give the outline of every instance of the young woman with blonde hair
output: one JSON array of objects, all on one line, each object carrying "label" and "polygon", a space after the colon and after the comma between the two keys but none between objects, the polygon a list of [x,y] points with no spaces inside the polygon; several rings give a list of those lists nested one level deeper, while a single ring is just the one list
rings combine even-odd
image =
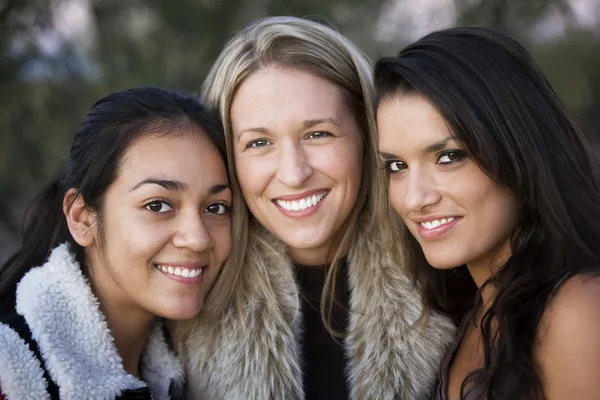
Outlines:
[{"label": "young woman with blonde hair", "polygon": [[232,189],[241,192],[246,203],[234,204],[234,252],[241,252],[245,260],[234,288],[234,298],[224,314],[204,313],[192,323],[179,324],[175,331],[180,352],[185,360],[190,396],[195,399],[422,399],[432,391],[439,362],[454,331],[452,323],[437,314],[423,315],[421,294],[405,271],[404,255],[386,204],[384,181],[377,170],[371,68],[367,59],[351,42],[335,30],[311,20],[289,17],[270,17],[251,24],[230,40],[214,65],[202,88],[203,101],[220,113],[225,128]]}]

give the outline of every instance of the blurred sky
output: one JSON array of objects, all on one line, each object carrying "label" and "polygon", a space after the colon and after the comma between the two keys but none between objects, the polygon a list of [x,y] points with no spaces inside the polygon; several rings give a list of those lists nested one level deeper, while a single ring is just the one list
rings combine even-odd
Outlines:
[{"label": "blurred sky", "polygon": [[[374,35],[376,39],[389,42],[397,39],[414,40],[433,30],[453,26],[456,19],[456,9],[454,0],[397,0],[389,2],[384,8],[378,22],[374,28]],[[68,41],[75,44],[83,51],[94,42],[94,30],[91,24],[89,0],[62,0],[55,9],[54,15],[55,31],[39,32],[38,43],[45,54],[51,56],[58,53],[63,42]],[[600,26],[599,0],[569,0],[572,10],[575,23],[583,27],[591,28]],[[549,12],[539,23],[531,28],[532,39],[539,40],[551,40],[563,34],[567,24],[557,12]],[[143,15],[141,11],[131,18],[130,34],[143,34],[146,28],[151,22],[151,16]]]},{"label": "blurred sky", "polygon": [[[434,30],[454,26],[457,14],[454,0],[394,0],[384,9],[375,30],[376,38],[387,41],[402,38],[406,40],[415,40]],[[598,28],[600,24],[600,0],[568,0],[576,24],[586,28]],[[568,23],[554,10],[546,15],[539,23],[532,27],[529,33],[534,40],[551,40],[563,34]],[[474,2],[479,0],[470,0]]]}]

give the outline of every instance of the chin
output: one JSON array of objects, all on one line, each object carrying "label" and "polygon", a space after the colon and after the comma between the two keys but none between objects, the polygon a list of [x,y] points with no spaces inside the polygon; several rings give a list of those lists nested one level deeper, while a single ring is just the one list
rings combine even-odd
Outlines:
[{"label": "chin", "polygon": [[425,256],[428,262],[433,268],[438,269],[449,269],[456,268],[464,264],[465,263],[461,263],[455,262],[446,258],[438,257],[429,257]]},{"label": "chin", "polygon": [[292,240],[288,241],[284,241],[287,246],[294,249],[303,250],[309,250],[317,248],[323,245],[323,241],[305,241]]},{"label": "chin", "polygon": [[182,306],[176,309],[166,310],[158,315],[163,318],[175,321],[182,321],[192,319],[198,315],[202,309],[203,302],[202,301],[186,307]]}]

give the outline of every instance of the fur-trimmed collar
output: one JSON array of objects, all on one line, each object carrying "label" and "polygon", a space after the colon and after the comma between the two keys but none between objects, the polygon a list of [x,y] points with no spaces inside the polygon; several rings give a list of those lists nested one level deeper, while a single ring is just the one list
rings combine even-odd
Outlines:
[{"label": "fur-trimmed collar", "polygon": [[[183,368],[167,344],[161,322],[154,323],[142,357],[141,372],[145,382],[131,375],[125,371],[103,314],[99,311],[99,304],[73,255],[64,243],[53,251],[47,263],[28,272],[18,285],[16,305],[17,313],[23,316],[39,349],[47,370],[59,389],[61,399],[113,399],[125,390],[137,389],[147,386],[155,399],[169,399],[170,384],[183,385]],[[39,361],[19,336],[7,326],[0,324],[0,360],[3,366],[0,370],[0,386],[9,399],[32,398],[32,389],[37,394],[33,397],[43,399],[46,386]]]},{"label": "fur-trimmed collar", "polygon": [[[185,339],[176,344],[185,360],[190,398],[208,400],[242,399],[246,400],[283,399],[304,400],[300,348],[302,322],[298,289],[292,264],[285,254],[285,248],[266,233],[255,230],[248,252],[267,260],[262,268],[246,264],[242,269],[244,294],[247,298],[242,322],[233,310],[222,317],[218,325],[209,327],[200,319],[182,329],[176,327],[175,331],[184,335]],[[424,324],[417,322],[423,309],[420,294],[401,267],[392,262],[393,258],[367,235],[357,235],[358,239],[348,257],[348,277],[351,290],[349,332],[344,343],[348,359],[347,370],[351,400],[419,400],[429,398],[434,389],[437,373],[441,360],[454,336],[455,328],[451,321],[432,313]],[[262,289],[268,281],[269,293]]]}]

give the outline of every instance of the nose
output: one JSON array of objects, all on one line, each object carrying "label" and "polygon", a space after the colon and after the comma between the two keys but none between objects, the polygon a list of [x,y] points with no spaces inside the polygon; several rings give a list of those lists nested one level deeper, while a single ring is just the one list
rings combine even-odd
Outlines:
[{"label": "nose", "polygon": [[283,148],[280,154],[279,164],[276,176],[279,181],[290,187],[299,187],[312,175],[313,170],[308,161],[305,152],[301,145],[293,143],[288,143],[283,145]]},{"label": "nose", "polygon": [[178,228],[173,238],[173,245],[179,248],[187,248],[195,252],[202,252],[212,247],[212,238],[202,219],[201,214],[195,210],[193,212],[185,213],[181,213],[178,219]]},{"label": "nose", "polygon": [[430,206],[437,204],[441,200],[441,195],[435,184],[435,179],[425,171],[420,171],[417,169],[413,169],[406,178],[407,178],[404,196],[404,206],[408,212],[421,212],[425,210]]}]

